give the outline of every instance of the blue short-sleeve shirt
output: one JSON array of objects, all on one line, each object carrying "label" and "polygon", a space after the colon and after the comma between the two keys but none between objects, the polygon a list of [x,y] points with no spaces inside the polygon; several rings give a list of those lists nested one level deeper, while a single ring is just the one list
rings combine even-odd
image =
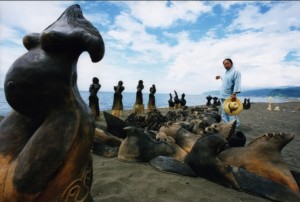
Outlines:
[{"label": "blue short-sleeve shirt", "polygon": [[222,84],[220,92],[220,98],[224,98],[225,99],[229,97],[233,92],[237,93],[241,92],[241,73],[233,67],[231,69],[227,70],[226,70],[225,74],[221,77],[222,81]]}]

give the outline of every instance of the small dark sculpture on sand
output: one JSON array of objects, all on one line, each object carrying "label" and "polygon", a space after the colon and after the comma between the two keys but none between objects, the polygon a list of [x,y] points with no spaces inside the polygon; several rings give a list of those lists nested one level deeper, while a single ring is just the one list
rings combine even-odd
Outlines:
[{"label": "small dark sculpture on sand", "polygon": [[154,109],[156,109],[155,97],[156,89],[155,85],[153,84],[151,88],[150,86],[150,91],[148,103],[148,110],[146,111],[150,112]]},{"label": "small dark sculpture on sand", "polygon": [[169,110],[173,110],[175,105],[174,101],[172,99],[172,94],[171,93],[169,94],[170,98],[168,101],[169,106]]},{"label": "small dark sculpture on sand", "polygon": [[244,110],[250,109],[251,105],[250,100],[250,98],[246,99],[248,98],[245,98],[243,104],[243,109],[246,109]]},{"label": "small dark sculpture on sand", "polygon": [[180,103],[181,107],[187,106],[186,105],[185,95],[184,92],[181,96]]},{"label": "small dark sculpture on sand", "polygon": [[180,109],[181,108],[180,101],[180,100],[176,91],[175,89],[174,91],[175,95],[174,100],[175,105],[175,109]]},{"label": "small dark sculpture on sand", "polygon": [[117,86],[114,86],[114,92],[115,90],[114,96],[112,110],[112,115],[117,116],[115,117],[120,117],[122,115],[123,109],[123,105],[122,98],[123,100],[122,92],[124,91],[125,87],[123,86],[123,82],[121,81],[119,81]]},{"label": "small dark sculpture on sand", "polygon": [[4,85],[6,98],[13,109],[2,121],[0,127],[0,201],[92,201],[90,190],[92,183],[93,172],[91,151],[95,130],[95,124],[89,108],[80,96],[77,85],[77,60],[83,51],[88,51],[92,61],[97,62],[101,60],[104,54],[104,42],[98,30],[88,21],[84,18],[80,6],[76,4],[66,9],[58,19],[41,33],[28,34],[23,39],[23,44],[28,51],[14,62],[7,73]]},{"label": "small dark sculpture on sand", "polygon": [[213,104],[212,105],[216,107],[216,106],[220,106],[220,102],[217,101],[219,100],[218,97],[214,97],[212,98],[213,100]]},{"label": "small dark sculpture on sand", "polygon": [[97,120],[100,118],[100,114],[99,99],[97,95],[97,93],[101,87],[101,85],[99,83],[99,79],[96,77],[95,76],[92,80],[93,83],[90,85],[89,90],[90,93],[89,98],[89,106],[91,109],[94,119]]},{"label": "small dark sculpture on sand", "polygon": [[135,105],[134,103],[133,109],[133,113],[140,114],[144,113],[144,109],[143,98],[142,91],[144,88],[143,81],[141,80],[139,80],[137,87],[136,98]]},{"label": "small dark sculpture on sand", "polygon": [[206,106],[211,106],[211,104],[212,96],[210,95],[206,97],[207,101]]},{"label": "small dark sculpture on sand", "polygon": [[250,99],[249,97],[247,100],[247,109],[250,109],[251,108],[251,104]]}]

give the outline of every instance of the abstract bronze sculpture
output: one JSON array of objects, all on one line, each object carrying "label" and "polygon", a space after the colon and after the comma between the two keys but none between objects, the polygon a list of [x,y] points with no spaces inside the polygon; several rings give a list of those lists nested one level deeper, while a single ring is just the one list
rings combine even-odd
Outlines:
[{"label": "abstract bronze sculpture", "polygon": [[214,98],[210,95],[209,95],[206,97],[207,101],[206,106],[211,106],[211,100]]},{"label": "abstract bronze sculpture", "polygon": [[180,100],[176,91],[175,89],[174,91],[175,95],[174,100],[175,105],[175,109],[180,109],[181,108],[180,101]]},{"label": "abstract bronze sculpture", "polygon": [[184,92],[181,96],[180,103],[181,107],[187,106],[186,105],[186,101]]},{"label": "abstract bronze sculpture", "polygon": [[58,19],[41,33],[27,34],[23,39],[23,43],[28,51],[13,63],[6,75],[4,86],[7,101],[13,109],[0,124],[0,201],[92,201],[90,192],[93,174],[91,148],[95,132],[95,124],[89,108],[80,96],[77,85],[77,61],[83,50],[88,52],[93,63],[103,59],[105,49],[103,40],[98,30],[88,21],[84,18],[80,6],[76,4],[66,9]]},{"label": "abstract bronze sculpture", "polygon": [[148,103],[148,108],[147,112],[151,112],[152,110],[156,109],[156,105],[155,98],[156,88],[154,84],[153,84],[151,88],[150,86],[150,91]]},{"label": "abstract bronze sculpture", "polygon": [[115,90],[113,101],[112,111],[112,115],[117,116],[115,117],[120,117],[122,115],[123,109],[123,103],[122,98],[123,100],[122,92],[124,91],[125,87],[123,86],[123,82],[121,81],[119,81],[117,86],[114,86],[114,92]]},{"label": "abstract bronze sculpture", "polygon": [[89,106],[91,109],[94,119],[96,120],[100,119],[100,114],[99,99],[97,95],[97,93],[101,87],[101,85],[99,83],[99,79],[96,77],[95,76],[92,80],[93,83],[90,85],[89,90],[90,93],[89,98]]},{"label": "abstract bronze sculpture", "polygon": [[168,100],[169,110],[174,110],[175,103],[174,102],[172,98],[172,94],[170,93],[169,92],[170,99]]},{"label": "abstract bronze sculpture", "polygon": [[137,87],[136,98],[135,105],[134,103],[133,109],[133,113],[139,114],[143,114],[144,112],[143,96],[142,91],[144,89],[143,80],[139,80]]}]

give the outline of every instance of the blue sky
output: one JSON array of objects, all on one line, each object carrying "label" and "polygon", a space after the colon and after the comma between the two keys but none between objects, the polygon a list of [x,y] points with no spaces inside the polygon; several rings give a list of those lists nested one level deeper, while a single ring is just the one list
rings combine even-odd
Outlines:
[{"label": "blue sky", "polygon": [[122,79],[126,92],[135,92],[138,80],[143,79],[145,87],[144,92],[148,92],[152,84],[156,85],[158,93],[171,93],[175,90],[180,94],[200,94],[207,91],[218,90],[221,84],[219,80],[215,80],[215,76],[224,73],[223,60],[228,57],[232,59],[235,67],[242,72],[242,89],[285,86],[300,86],[300,1],[294,1],[47,1],[0,1],[0,82],[3,88],[5,75],[12,63],[27,51],[22,44],[22,39],[26,34],[34,32],[41,32],[58,18],[67,7],[76,3],[80,5],[84,16],[88,20],[100,31],[105,43],[106,52],[103,60],[97,63],[92,63],[87,53],[81,55],[78,62],[78,85],[80,90],[88,90],[90,84],[93,77],[98,77],[102,86],[100,91],[113,91],[113,87]]}]

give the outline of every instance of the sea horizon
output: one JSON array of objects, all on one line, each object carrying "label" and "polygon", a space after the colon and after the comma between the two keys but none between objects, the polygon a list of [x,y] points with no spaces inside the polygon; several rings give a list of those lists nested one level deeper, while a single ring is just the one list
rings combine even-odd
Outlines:
[{"label": "sea horizon", "polygon": [[[100,111],[112,110],[113,98],[114,92],[99,91],[97,94],[99,101]],[[185,94],[186,106],[191,107],[205,105],[207,102],[207,98],[206,100],[207,95],[201,94],[197,95],[193,95]],[[123,92],[123,104],[124,110],[128,110],[132,109],[135,102],[136,96],[136,92]],[[0,88],[0,105],[1,103],[0,112],[0,116],[6,116],[12,109],[6,100],[4,90],[3,88]],[[156,107],[159,108],[164,108],[168,107],[168,101],[170,98],[169,94],[165,93],[155,93]],[[246,98],[250,98],[250,102],[254,103],[257,102],[262,102],[269,103],[269,96],[259,97],[254,97],[252,96],[248,97],[244,97],[240,96],[242,97],[238,97],[242,102]],[[272,103],[280,103],[292,100],[291,99],[296,100],[300,98],[292,98],[272,97]],[[88,102],[89,92],[87,91],[80,91],[81,96],[88,106],[89,100]],[[147,109],[147,106],[149,97],[149,93],[143,93],[143,98],[144,108]],[[172,93],[173,101],[176,94]],[[177,97],[181,98],[181,94],[179,92]],[[210,95],[213,97],[218,97],[218,95]]]}]

